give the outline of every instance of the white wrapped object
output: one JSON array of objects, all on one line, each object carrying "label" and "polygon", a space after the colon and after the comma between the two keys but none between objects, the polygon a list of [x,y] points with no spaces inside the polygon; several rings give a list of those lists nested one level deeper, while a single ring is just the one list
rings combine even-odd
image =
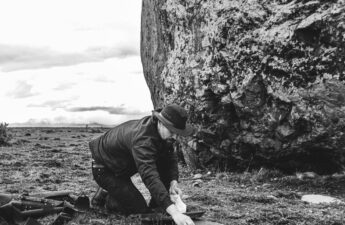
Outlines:
[{"label": "white wrapped object", "polygon": [[187,207],[185,203],[184,204],[180,196],[181,195],[176,194],[174,195],[170,195],[170,198],[173,203],[174,203],[177,208],[179,212],[184,213],[186,212]]}]

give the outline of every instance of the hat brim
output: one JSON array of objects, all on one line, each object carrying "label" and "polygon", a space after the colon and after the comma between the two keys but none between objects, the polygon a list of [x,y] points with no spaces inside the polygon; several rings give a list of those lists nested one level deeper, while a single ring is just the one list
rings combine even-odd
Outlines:
[{"label": "hat brim", "polygon": [[180,129],[176,128],[158,112],[156,111],[152,111],[153,116],[154,116],[160,121],[161,121],[166,128],[173,133],[183,136],[190,136],[195,133],[195,131],[194,127],[187,123],[185,129]]}]

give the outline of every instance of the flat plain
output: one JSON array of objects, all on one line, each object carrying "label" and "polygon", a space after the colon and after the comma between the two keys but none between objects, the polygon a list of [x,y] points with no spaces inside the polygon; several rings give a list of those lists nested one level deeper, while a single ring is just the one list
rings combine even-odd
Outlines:
[{"label": "flat plain", "polygon": [[[185,165],[180,164],[180,185],[184,193],[183,200],[190,208],[206,211],[203,219],[224,224],[329,224],[337,225],[345,223],[345,203],[319,204],[312,204],[301,201],[301,197],[306,194],[320,194],[334,197],[345,202],[345,174],[341,173],[323,176],[305,177],[296,176],[296,174],[283,174],[279,171],[265,169],[243,172],[224,172],[213,169],[196,171],[190,171]],[[0,193],[12,193],[19,194],[69,190],[78,195],[86,195],[91,198],[96,189],[96,185],[91,175],[91,155],[88,148],[89,141],[105,132],[108,128],[88,128],[8,128],[12,137],[11,146],[0,147]],[[69,224],[92,224],[96,225],[115,224],[137,224],[135,217],[126,217],[119,215],[107,215],[92,208],[88,213],[78,215]],[[149,201],[150,195],[137,174],[132,180],[143,193],[146,199]],[[43,224],[48,224],[53,221],[56,215],[52,215],[38,220]]]}]

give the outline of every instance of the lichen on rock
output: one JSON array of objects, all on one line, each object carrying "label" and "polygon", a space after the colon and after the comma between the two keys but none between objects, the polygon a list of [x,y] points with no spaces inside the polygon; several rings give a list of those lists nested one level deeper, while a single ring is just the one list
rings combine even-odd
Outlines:
[{"label": "lichen on rock", "polygon": [[259,0],[221,0],[217,1],[205,0],[143,0],[141,42],[141,54],[145,77],[151,92],[152,100],[156,108],[172,102],[181,104],[191,113],[190,121],[199,129],[195,137],[179,139],[180,147],[184,153],[185,159],[193,168],[213,166],[230,169],[245,169],[263,166],[276,167],[287,171],[312,170],[322,173],[328,173],[342,169],[345,161],[345,0],[314,1],[302,0],[281,0],[277,1]]}]

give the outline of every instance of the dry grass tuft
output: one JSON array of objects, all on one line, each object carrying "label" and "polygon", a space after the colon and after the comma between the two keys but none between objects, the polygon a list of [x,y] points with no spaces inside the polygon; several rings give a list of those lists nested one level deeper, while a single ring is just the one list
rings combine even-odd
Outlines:
[{"label": "dry grass tuft", "polygon": [[12,134],[11,136],[8,132],[7,126],[9,125],[6,123],[0,123],[0,146],[9,146],[10,144],[9,142],[12,138]]}]

